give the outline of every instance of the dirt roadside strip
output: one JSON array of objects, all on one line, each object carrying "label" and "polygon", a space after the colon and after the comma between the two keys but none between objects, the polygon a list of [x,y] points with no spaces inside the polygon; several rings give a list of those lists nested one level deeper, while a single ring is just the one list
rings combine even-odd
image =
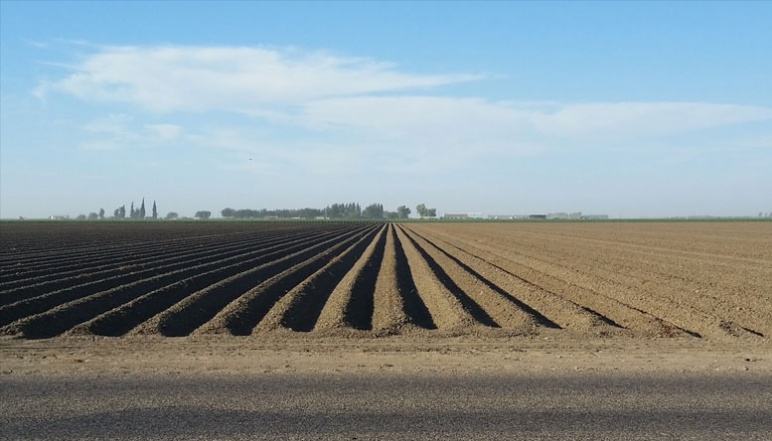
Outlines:
[{"label": "dirt roadside strip", "polygon": [[103,337],[61,337],[46,340],[0,339],[1,374],[14,376],[45,375],[144,373],[149,374],[221,373],[238,375],[270,373],[359,373],[400,372],[406,374],[508,373],[513,374],[591,372],[614,374],[655,373],[659,374],[752,372],[772,376],[772,345],[766,341],[712,342],[689,338],[659,339],[589,337],[560,330],[549,330],[537,336],[523,337],[427,337],[423,333],[411,336],[375,337],[322,337],[280,333],[258,334],[246,337],[214,335],[197,335],[180,338],[167,338],[156,335],[115,338]]}]

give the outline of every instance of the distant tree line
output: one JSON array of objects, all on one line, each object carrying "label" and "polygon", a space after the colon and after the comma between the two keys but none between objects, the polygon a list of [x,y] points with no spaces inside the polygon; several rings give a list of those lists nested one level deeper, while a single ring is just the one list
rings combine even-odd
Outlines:
[{"label": "distant tree line", "polygon": [[312,219],[323,216],[323,210],[310,208],[298,209],[282,209],[274,210],[262,209],[258,210],[254,209],[238,209],[226,208],[221,211],[222,218],[239,219],[262,219],[289,218]]},{"label": "distant tree line", "polygon": [[[150,219],[158,219],[158,213],[157,208],[156,201],[153,202],[152,210],[152,214],[149,216],[147,216],[145,205],[145,201],[143,197],[141,204],[139,208],[135,209],[133,200],[131,203],[129,214],[129,219],[139,220]],[[122,204],[122,206],[115,209],[113,218],[118,219],[126,219],[127,215],[126,210],[126,206]]]},{"label": "distant tree line", "polygon": [[[386,219],[391,220],[408,219],[412,211],[405,205],[399,206],[396,211],[387,211],[381,203],[374,203],[362,208],[359,203],[334,203],[323,208],[279,209],[240,209],[226,208],[220,211],[224,219],[376,219]],[[146,210],[144,197],[137,208],[132,200],[128,212],[125,204],[115,209],[110,219],[122,220],[127,219],[134,220],[159,219],[156,201],[153,201],[150,215]],[[436,218],[436,209],[427,207],[423,204],[419,204],[416,208],[417,214],[422,218]],[[105,209],[100,209],[98,213],[92,212],[87,216],[82,214],[77,216],[76,220],[96,220],[105,219]],[[202,220],[207,220],[211,218],[213,212],[202,210],[195,213],[194,218]],[[178,219],[180,214],[170,211],[163,219],[170,220]]]},{"label": "distant tree line", "polygon": [[[115,209],[113,215],[110,219],[117,219],[121,220],[126,219],[140,220],[151,219],[158,219],[158,213],[156,201],[153,201],[151,212],[148,216],[147,212],[146,214],[145,201],[143,197],[139,208],[135,208],[133,200],[131,203],[127,217],[127,212],[125,204]],[[76,220],[105,220],[105,210],[100,208],[99,212],[92,212],[87,216],[83,214],[77,216]],[[176,215],[176,213],[169,213]]]},{"label": "distant tree line", "polygon": [[105,212],[104,209],[100,208],[99,212],[92,212],[87,216],[82,214],[77,216],[75,220],[95,220],[104,219]]},{"label": "distant tree line", "polygon": [[[265,209],[240,209],[226,208],[221,211],[222,217],[228,219],[407,219],[411,213],[411,209],[403,205],[393,212],[384,210],[383,204],[375,203],[362,209],[359,203],[336,203],[321,209],[313,208],[269,210]],[[425,212],[425,217],[436,217],[436,209],[431,209],[432,214]]]}]

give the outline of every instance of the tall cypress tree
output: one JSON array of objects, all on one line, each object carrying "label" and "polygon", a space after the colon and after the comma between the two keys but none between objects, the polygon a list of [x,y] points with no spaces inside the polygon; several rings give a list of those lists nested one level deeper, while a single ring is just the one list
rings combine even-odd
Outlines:
[{"label": "tall cypress tree", "polygon": [[141,207],[139,211],[139,219],[145,219],[146,215],[145,202],[143,197]]},{"label": "tall cypress tree", "polygon": [[152,219],[157,219],[157,212],[156,201],[154,200],[152,208]]}]

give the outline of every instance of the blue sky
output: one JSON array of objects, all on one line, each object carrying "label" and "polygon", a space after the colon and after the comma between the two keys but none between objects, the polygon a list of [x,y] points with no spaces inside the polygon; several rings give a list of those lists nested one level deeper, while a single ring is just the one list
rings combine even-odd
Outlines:
[{"label": "blue sky", "polygon": [[321,207],[336,202],[382,203],[387,210],[424,203],[441,213],[519,214],[578,211],[624,217],[711,215],[742,216],[772,210],[772,2],[566,2],[157,2],[41,2],[1,0],[0,9],[0,218],[86,214],[146,199],[157,200],[162,215],[172,210],[188,217],[200,209]]}]

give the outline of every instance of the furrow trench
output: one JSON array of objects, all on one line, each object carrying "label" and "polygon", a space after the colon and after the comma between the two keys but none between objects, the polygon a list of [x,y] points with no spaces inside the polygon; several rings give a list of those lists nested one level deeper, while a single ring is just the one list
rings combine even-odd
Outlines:
[{"label": "furrow trench", "polygon": [[428,310],[437,329],[442,331],[459,332],[466,328],[470,329],[479,325],[476,319],[466,310],[461,302],[438,277],[435,271],[410,238],[404,232],[401,228],[396,227],[397,235],[404,251],[418,294]]}]

